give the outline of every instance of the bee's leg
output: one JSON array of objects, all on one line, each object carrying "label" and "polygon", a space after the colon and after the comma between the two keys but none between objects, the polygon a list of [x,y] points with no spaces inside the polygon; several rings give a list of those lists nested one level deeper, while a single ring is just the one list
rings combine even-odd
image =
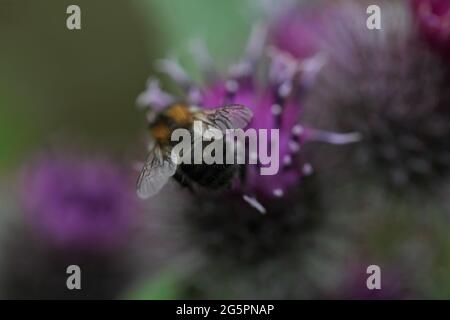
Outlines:
[{"label": "bee's leg", "polygon": [[195,194],[195,191],[192,184],[189,179],[189,178],[179,171],[177,171],[173,177],[180,185],[187,188],[191,193]]}]

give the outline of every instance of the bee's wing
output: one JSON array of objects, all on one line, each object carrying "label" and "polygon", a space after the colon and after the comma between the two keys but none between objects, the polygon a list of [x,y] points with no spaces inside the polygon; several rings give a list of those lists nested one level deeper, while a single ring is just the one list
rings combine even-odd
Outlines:
[{"label": "bee's wing", "polygon": [[252,111],[248,108],[244,106],[240,105],[229,105],[215,109],[207,110],[203,111],[203,113],[206,117],[208,121],[222,131],[225,132],[226,129],[242,129],[246,127],[250,121],[253,116]]},{"label": "bee's wing", "polygon": [[172,161],[170,156],[164,156],[162,151],[157,146],[150,151],[143,168],[139,176],[137,183],[137,193],[140,198],[145,199],[157,194],[168,181],[170,177],[175,174],[177,167]]}]

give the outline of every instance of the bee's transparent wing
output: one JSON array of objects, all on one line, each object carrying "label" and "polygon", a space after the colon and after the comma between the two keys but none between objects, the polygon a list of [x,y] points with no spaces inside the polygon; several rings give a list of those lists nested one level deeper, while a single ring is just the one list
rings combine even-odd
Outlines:
[{"label": "bee's transparent wing", "polygon": [[246,127],[250,121],[253,116],[252,111],[248,108],[244,106],[240,105],[228,105],[215,109],[207,110],[203,111],[208,121],[222,131],[225,132],[226,129],[242,129]]},{"label": "bee's transparent wing", "polygon": [[157,146],[150,151],[143,168],[139,176],[137,183],[137,193],[140,198],[145,199],[157,194],[168,181],[176,172],[177,166],[172,162],[171,157],[164,156],[161,150]]}]

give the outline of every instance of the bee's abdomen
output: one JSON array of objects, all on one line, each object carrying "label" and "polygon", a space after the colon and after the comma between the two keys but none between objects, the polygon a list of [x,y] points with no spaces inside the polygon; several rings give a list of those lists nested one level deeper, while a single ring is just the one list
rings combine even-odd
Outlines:
[{"label": "bee's abdomen", "polygon": [[215,189],[215,190],[228,187],[231,183],[237,171],[238,166],[234,165],[221,164],[203,165],[191,165],[183,164],[185,165],[180,165],[179,169],[182,176],[190,181],[199,185],[206,188]]},{"label": "bee's abdomen", "polygon": [[[194,154],[191,154],[191,164],[180,164],[179,169],[180,175],[186,180],[192,184],[193,183],[203,187],[216,190],[228,187],[236,175],[239,166],[235,164],[223,164],[225,163],[209,164],[203,163],[199,164],[195,164]],[[224,143],[222,150],[223,150],[223,155],[222,160],[226,159],[226,147]],[[209,142],[203,142],[203,151],[211,143]]]}]

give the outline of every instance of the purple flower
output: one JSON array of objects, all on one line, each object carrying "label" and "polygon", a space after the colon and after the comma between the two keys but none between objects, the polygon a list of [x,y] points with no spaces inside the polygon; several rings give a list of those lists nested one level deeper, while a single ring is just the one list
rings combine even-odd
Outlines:
[{"label": "purple flower", "polygon": [[[206,81],[204,86],[199,86],[192,81],[179,64],[172,60],[162,60],[159,65],[185,92],[183,99],[189,103],[195,104],[205,108],[213,108],[233,103],[244,105],[252,109],[254,115],[249,127],[256,129],[279,129],[280,170],[276,175],[261,175],[259,165],[247,165],[245,179],[237,184],[237,189],[252,197],[265,198],[281,197],[294,187],[299,185],[303,176],[312,172],[311,166],[302,156],[301,150],[304,143],[309,140],[323,140],[334,143],[344,143],[354,141],[355,135],[343,135],[326,133],[300,125],[302,113],[301,100],[305,86],[319,70],[323,61],[322,56],[315,56],[307,60],[296,60],[291,56],[275,49],[265,52],[266,29],[259,26],[254,29],[247,48],[245,56],[236,64],[232,65],[227,76],[222,76],[213,68],[211,60],[201,44],[196,47],[196,56],[201,58],[199,65],[203,67]],[[142,97],[146,97],[144,105],[151,107],[157,110],[165,107],[160,101],[177,101],[157,87],[157,83],[153,82],[139,98],[138,103],[144,101]],[[260,79],[259,71],[264,70],[262,65],[264,53],[268,53],[270,60],[270,66]]]},{"label": "purple flower", "polygon": [[273,44],[280,50],[284,51],[297,58],[304,58],[311,57],[320,51],[320,37],[318,36],[323,26],[325,17],[325,11],[311,8],[304,8],[304,10],[300,10],[297,8],[292,8],[276,18],[272,28],[271,36]]},{"label": "purple flower", "polygon": [[91,160],[70,159],[62,155],[52,157],[44,157],[29,166],[24,173],[23,199],[26,216],[37,235],[44,241],[57,248],[67,250],[106,252],[115,248],[123,243],[127,236],[137,208],[137,202],[135,201],[133,184],[129,183],[127,176],[114,164],[106,160],[97,159]]},{"label": "purple flower", "polygon": [[[258,85],[256,78],[256,70],[252,70],[254,66],[250,67],[248,74],[243,72],[238,74],[234,79],[222,82],[215,86],[204,91],[202,105],[207,108],[220,106],[228,102],[240,104],[250,107],[253,111],[254,115],[249,127],[255,129],[279,129],[280,141],[279,147],[282,164],[278,174],[271,176],[260,175],[260,169],[258,165],[247,165],[245,182],[239,187],[248,193],[266,197],[281,196],[285,190],[298,184],[303,175],[302,168],[302,162],[299,151],[304,139],[299,122],[301,108],[298,99],[301,92],[293,89],[292,85],[296,64],[292,63],[292,74],[282,80],[272,77],[268,84]],[[239,68],[245,69],[247,65],[243,64]],[[275,67],[275,62],[272,62],[272,71]]]},{"label": "purple flower", "polygon": [[432,46],[444,54],[445,56],[450,57],[450,1],[446,0],[411,0],[414,15],[418,23],[419,27],[425,38]]},{"label": "purple flower", "polygon": [[383,21],[382,30],[375,32],[364,27],[367,17],[364,5],[354,2],[345,3],[334,12],[334,18],[328,22],[323,48],[328,58],[328,63],[312,89],[305,107],[317,126],[339,130],[359,131],[365,142],[352,147],[353,161],[348,162],[354,169],[355,165],[368,173],[378,170],[377,178],[385,177],[385,182],[398,189],[416,186],[423,188],[435,179],[445,177],[450,167],[448,127],[450,111],[449,76],[445,64],[440,57],[432,53],[419,37],[410,18],[409,2],[382,2]]}]

